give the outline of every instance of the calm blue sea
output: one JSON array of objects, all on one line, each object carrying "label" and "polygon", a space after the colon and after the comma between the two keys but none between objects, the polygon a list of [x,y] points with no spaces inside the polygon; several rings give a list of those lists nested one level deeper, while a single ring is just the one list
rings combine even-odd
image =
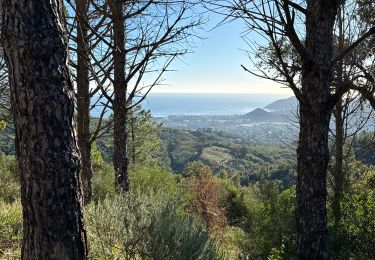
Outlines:
[{"label": "calm blue sea", "polygon": [[146,109],[150,109],[154,116],[183,115],[235,115],[244,114],[253,110],[258,107],[261,108],[279,99],[286,98],[289,96],[287,95],[257,94],[203,94],[199,93],[191,94],[161,93],[154,93],[149,96],[142,105]]},{"label": "calm blue sea", "polygon": [[[193,93],[195,94],[169,93],[151,93],[145,101],[144,101],[142,106],[146,109],[150,109],[153,115],[159,117],[165,117],[171,115],[237,115],[244,114],[253,110],[256,108],[262,108],[277,100],[289,97],[288,95],[262,94],[225,94],[219,93],[211,94]],[[98,115],[93,111],[93,117]]]}]

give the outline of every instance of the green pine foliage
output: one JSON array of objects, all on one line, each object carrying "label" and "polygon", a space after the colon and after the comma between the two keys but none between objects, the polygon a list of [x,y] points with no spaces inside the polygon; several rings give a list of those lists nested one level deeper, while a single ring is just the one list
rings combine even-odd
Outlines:
[{"label": "green pine foliage", "polygon": [[136,106],[129,112],[128,137],[128,154],[129,160],[131,164],[143,164],[152,165],[158,162],[158,158],[160,154],[158,154],[160,147],[160,141],[159,134],[161,125],[156,123],[152,120],[152,116],[149,110],[145,110],[140,106]]}]

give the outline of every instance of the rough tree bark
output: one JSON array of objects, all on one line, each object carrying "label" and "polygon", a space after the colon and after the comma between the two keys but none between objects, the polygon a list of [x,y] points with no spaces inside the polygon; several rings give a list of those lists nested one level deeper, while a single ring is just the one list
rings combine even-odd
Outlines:
[{"label": "rough tree bark", "polygon": [[93,173],[91,157],[91,151],[92,143],[91,145],[90,120],[90,101],[89,70],[89,52],[87,19],[86,15],[88,11],[88,0],[76,0],[76,7],[77,29],[77,102],[77,108],[78,112],[77,123],[77,128],[78,142],[81,155],[81,178],[83,186],[84,202],[86,204],[90,202],[92,197],[92,179]]},{"label": "rough tree bark", "polygon": [[128,137],[127,124],[127,116],[126,97],[127,89],[125,67],[126,60],[125,51],[125,26],[124,5],[122,0],[112,0],[110,5],[113,23],[114,47],[115,47],[113,56],[114,62],[114,79],[113,84],[114,96],[113,101],[114,123],[114,157],[113,161],[115,172],[115,183],[117,192],[127,192],[129,189],[128,167],[129,163],[127,152],[127,141]]},{"label": "rough tree bark", "polygon": [[340,224],[342,215],[341,213],[341,204],[343,193],[344,181],[345,179],[343,165],[343,156],[344,134],[344,122],[342,113],[343,113],[342,103],[342,99],[340,97],[340,101],[336,105],[334,115],[335,113],[335,123],[336,127],[335,132],[335,168],[333,174],[333,195],[332,208],[334,221],[334,225],[337,229]]},{"label": "rough tree bark", "polygon": [[306,18],[306,39],[305,44],[307,55],[303,60],[302,83],[300,109],[300,129],[299,142],[297,150],[297,169],[298,173],[297,180],[297,246],[299,259],[328,259],[326,243],[327,235],[327,223],[326,200],[327,193],[326,180],[326,173],[329,159],[328,138],[329,124],[332,111],[330,104],[330,87],[333,75],[332,59],[333,55],[333,28],[340,0],[308,0]]},{"label": "rough tree bark", "polygon": [[[341,204],[343,193],[344,181],[345,179],[343,166],[344,164],[344,153],[343,149],[344,143],[344,129],[343,106],[343,101],[341,96],[335,107],[334,115],[335,117],[335,167],[333,175],[333,197],[332,206],[334,221],[334,225],[336,229],[339,227],[341,220]],[[344,10],[340,10],[340,14],[338,16],[338,28],[339,26],[338,45],[337,52],[340,53],[344,50],[344,42],[345,40],[343,24],[343,20],[341,12],[345,14]],[[337,64],[336,72],[337,76],[337,81],[344,82],[343,71],[344,64],[342,59]]]},{"label": "rough tree bark", "polygon": [[74,127],[74,96],[73,87],[67,65],[68,53],[64,26],[62,20],[63,8],[62,1],[52,0],[41,1],[35,0],[3,0],[2,40],[9,70],[13,112],[15,121],[16,135],[16,146],[21,184],[21,195],[23,210],[23,232],[22,259],[85,259],[87,254],[86,237],[83,221],[83,216],[80,202],[81,196],[79,176],[80,162]]},{"label": "rough tree bark", "polygon": [[[260,69],[260,73],[251,71],[242,66],[247,71],[262,78],[266,78],[286,84],[291,88],[299,101],[300,108],[299,115],[300,125],[299,142],[297,150],[297,196],[296,215],[298,259],[327,259],[327,216],[326,203],[327,197],[326,174],[329,158],[328,135],[331,113],[339,99],[349,90],[356,90],[375,107],[373,90],[362,86],[358,86],[353,82],[333,82],[333,71],[336,64],[344,58],[367,39],[375,33],[375,27],[372,27],[349,46],[333,58],[333,29],[339,7],[344,4],[345,0],[308,0],[300,2],[283,0],[275,0],[273,1],[233,1],[234,5],[229,6],[229,16],[245,19],[250,29],[259,32],[268,40],[274,52],[273,58],[268,63],[269,57],[260,57],[260,63],[255,63],[255,67]],[[296,60],[285,54],[285,49],[290,43],[284,44],[287,37],[301,61],[301,73],[295,73],[300,70],[296,64]],[[302,24],[299,18],[305,16],[303,22],[306,26],[305,34],[300,35]],[[363,77],[372,82],[373,78],[365,71]],[[269,68],[275,69],[276,75],[269,75]],[[260,47],[256,43],[252,47]],[[337,89],[330,89],[333,85]],[[300,38],[305,38],[303,42]]]}]

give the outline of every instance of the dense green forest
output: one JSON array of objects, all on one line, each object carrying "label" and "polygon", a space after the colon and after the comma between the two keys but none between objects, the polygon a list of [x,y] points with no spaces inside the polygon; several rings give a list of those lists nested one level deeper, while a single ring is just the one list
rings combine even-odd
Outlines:
[{"label": "dense green forest", "polygon": [[[5,0],[0,4],[1,30],[0,71],[0,258],[11,259],[244,259],[374,259],[375,231],[375,135],[373,122],[375,105],[375,2],[370,0],[251,0],[107,1],[89,0]],[[246,46],[247,64],[237,64],[244,72],[278,86],[286,86],[294,96],[242,115],[212,116],[191,116],[187,115],[157,118],[141,107],[153,89],[164,85],[164,80],[177,61],[195,51],[195,40],[204,41],[205,33],[231,22],[242,24],[245,30],[241,36]],[[284,101],[291,102],[293,108],[287,119],[279,108]],[[218,24],[212,25],[211,15],[218,18]],[[235,89],[236,81],[227,90]],[[227,51],[221,48],[217,56]]]},{"label": "dense green forest", "polygon": [[[239,258],[262,259],[288,259],[295,256],[296,245],[295,212],[294,208],[296,176],[295,148],[292,143],[288,145],[251,144],[240,141],[237,135],[211,130],[182,130],[167,128],[153,121],[150,113],[139,108],[135,118],[136,136],[129,140],[130,158],[136,158],[130,165],[131,192],[125,199],[115,196],[113,169],[111,165],[113,154],[113,140],[110,134],[98,139],[92,150],[93,170],[93,203],[86,206],[86,220],[92,257],[97,259],[139,256],[159,259],[160,255],[170,259],[182,259],[188,256],[186,252],[197,254],[204,259],[218,258],[233,259]],[[375,167],[375,149],[372,132],[362,132],[352,139],[352,153],[346,164],[347,179],[342,208],[342,221],[337,229],[329,219],[329,248],[335,259],[372,259],[372,246],[375,242],[375,199],[374,195]],[[22,236],[22,218],[19,197],[19,182],[17,177],[14,146],[11,140],[11,129],[7,135],[1,134],[1,207],[0,219],[2,228],[0,238],[2,254],[11,257],[18,257]],[[332,199],[332,185],[328,197]],[[173,242],[175,248],[168,247]]]}]

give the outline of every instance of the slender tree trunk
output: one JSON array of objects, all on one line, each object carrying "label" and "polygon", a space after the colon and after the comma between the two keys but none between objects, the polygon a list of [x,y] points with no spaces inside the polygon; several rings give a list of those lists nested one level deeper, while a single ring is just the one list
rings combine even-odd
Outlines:
[{"label": "slender tree trunk", "polygon": [[127,153],[127,141],[128,137],[127,126],[127,119],[126,96],[127,89],[125,77],[125,64],[126,60],[125,53],[125,36],[124,5],[122,0],[113,0],[110,5],[113,23],[114,45],[115,47],[113,56],[114,62],[114,84],[113,82],[114,92],[113,108],[114,116],[114,161],[113,161],[115,173],[115,181],[116,189],[118,193],[129,191],[128,163],[129,164]]},{"label": "slender tree trunk", "polygon": [[297,169],[298,173],[297,180],[297,246],[299,259],[327,259],[327,223],[326,200],[327,195],[326,180],[327,165],[329,160],[328,137],[329,126],[332,109],[329,104],[330,98],[330,88],[333,72],[331,63],[333,48],[332,41],[334,21],[337,13],[338,1],[333,0],[308,0],[307,4],[306,27],[306,42],[307,58],[303,60],[302,83],[302,101],[300,105],[300,128],[299,143],[297,151]]},{"label": "slender tree trunk", "polygon": [[340,224],[341,220],[341,203],[343,192],[344,182],[343,159],[343,155],[344,133],[343,126],[344,122],[342,114],[342,100],[340,97],[340,101],[336,104],[335,113],[335,119],[336,119],[335,123],[336,127],[335,134],[336,135],[335,142],[335,167],[333,175],[333,192],[334,192],[333,196],[332,207],[334,220],[334,224],[337,228]]},{"label": "slender tree trunk", "polygon": [[[334,225],[337,229],[340,224],[341,220],[341,202],[343,194],[344,180],[345,179],[343,167],[343,157],[344,135],[344,129],[343,108],[342,99],[341,97],[335,107],[335,167],[333,175],[333,190],[334,192],[333,197],[332,208],[334,220]],[[345,12],[340,10],[340,14],[338,16],[339,38],[338,45],[338,53],[341,53],[344,49],[344,39],[343,20],[342,16]],[[336,73],[337,75],[337,81],[343,81],[343,61],[341,60],[337,65]],[[340,243],[337,244],[340,245]]]},{"label": "slender tree trunk", "polygon": [[77,100],[78,98],[77,106],[78,110],[77,125],[78,142],[81,155],[81,178],[83,186],[84,202],[86,204],[90,202],[92,197],[92,179],[93,173],[91,157],[90,110],[90,97],[89,74],[89,70],[88,66],[89,62],[89,45],[87,36],[88,32],[87,24],[88,0],[76,0],[77,36]]},{"label": "slender tree trunk", "polygon": [[50,0],[41,1],[33,0],[4,0],[3,5],[3,44],[9,69],[13,111],[16,131],[16,145],[21,185],[21,195],[23,210],[23,232],[22,259],[85,259],[87,254],[86,238],[80,201],[81,197],[81,191],[79,177],[80,161],[74,127],[74,92],[67,64],[68,51],[65,31],[62,19],[63,9],[62,1]]},{"label": "slender tree trunk", "polygon": [[132,111],[131,118],[131,140],[132,148],[131,146],[132,152],[132,162],[134,166],[136,162],[136,154],[135,135],[135,123],[136,123],[134,111]]}]

